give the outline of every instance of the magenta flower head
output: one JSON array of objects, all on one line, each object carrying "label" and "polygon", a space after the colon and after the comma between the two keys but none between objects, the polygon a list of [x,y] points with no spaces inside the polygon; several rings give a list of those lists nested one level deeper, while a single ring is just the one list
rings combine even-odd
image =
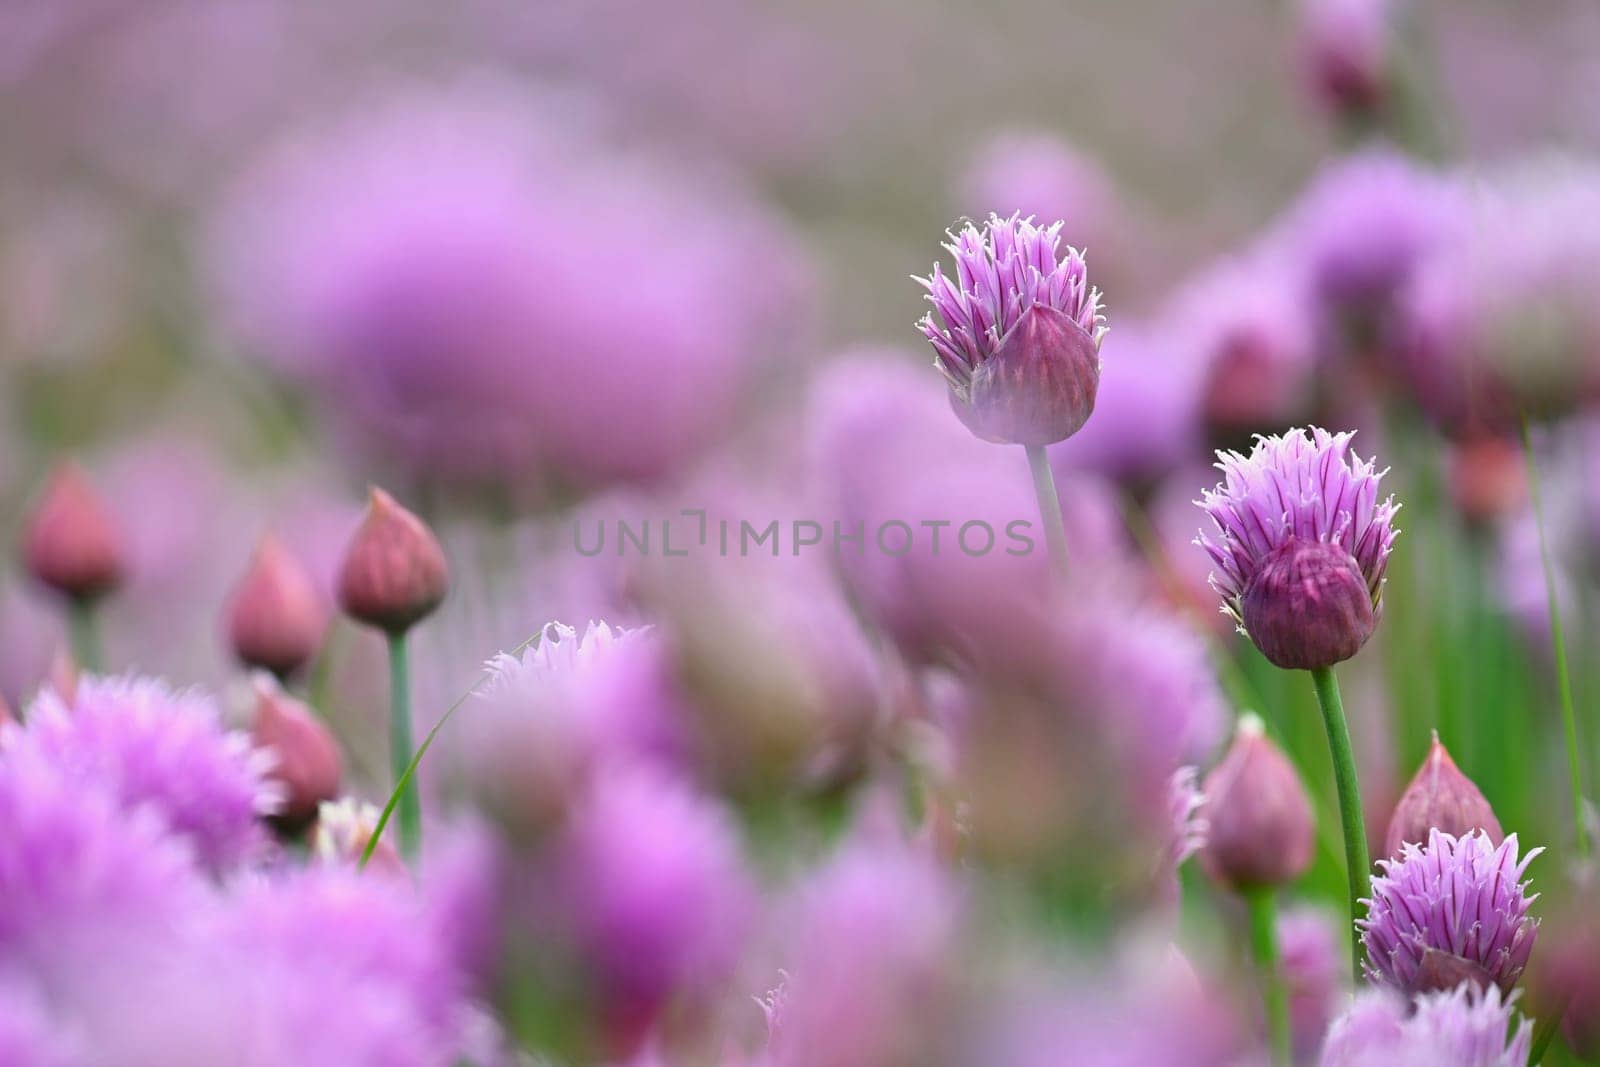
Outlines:
[{"label": "magenta flower head", "polygon": [[1260,437],[1248,458],[1236,452],[1218,452],[1224,482],[1197,501],[1215,523],[1215,532],[1202,531],[1196,542],[1208,552],[1215,566],[1210,582],[1223,599],[1223,609],[1273,664],[1288,669],[1323,669],[1356,655],[1378,622],[1387,563],[1397,532],[1392,523],[1398,507],[1390,497],[1379,503],[1380,470],[1350,453],[1351,432],[1335,434],[1314,428],[1292,430],[1280,436]]},{"label": "magenta flower head", "polygon": [[1079,430],[1092,412],[1100,376],[1100,344],[1106,330],[1099,292],[1088,284],[1086,262],[1077,249],[1060,247],[1061,221],[1042,228],[1016,214],[1006,219],[992,214],[982,228],[968,221],[946,246],[956,260],[956,276],[952,281],[936,263],[931,276],[919,279],[933,308],[918,324],[936,351],[936,365],[948,380],[954,411],[977,436],[993,442],[1041,446],[1063,440]]},{"label": "magenta flower head", "polygon": [[157,679],[130,677],[80,679],[70,703],[51,690],[44,690],[29,709],[26,729],[12,736],[4,752],[7,761],[46,764],[71,779],[106,790],[128,811],[152,811],[173,835],[188,842],[203,867],[222,875],[261,857],[268,843],[260,819],[280,809],[282,792],[266,777],[272,758],[253,748],[246,734],[225,730],[214,701],[200,693],[175,691]]},{"label": "magenta flower head", "polygon": [[1387,990],[1372,990],[1359,997],[1347,1012],[1332,1024],[1320,1059],[1321,1067],[1525,1067],[1532,1040],[1532,1021],[1524,1019],[1511,1033],[1513,1018],[1512,998],[1503,997],[1497,988],[1480,991],[1459,985],[1451,990],[1422,995],[1411,1003]]},{"label": "magenta flower head", "polygon": [[1367,952],[1366,972],[1374,979],[1410,993],[1452,989],[1464,982],[1509,992],[1526,966],[1540,924],[1527,913],[1536,896],[1528,897],[1522,876],[1531,860],[1544,850],[1535,848],[1519,860],[1517,835],[1511,834],[1497,847],[1486,832],[1478,831],[1457,837],[1433,829],[1425,847],[1406,844],[1399,859],[1378,861],[1384,873],[1373,878],[1367,916],[1357,921]]}]

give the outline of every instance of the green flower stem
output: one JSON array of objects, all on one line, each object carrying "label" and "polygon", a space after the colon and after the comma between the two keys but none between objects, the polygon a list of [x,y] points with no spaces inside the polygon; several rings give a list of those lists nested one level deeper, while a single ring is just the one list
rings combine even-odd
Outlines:
[{"label": "green flower stem", "polygon": [[1276,925],[1277,917],[1275,889],[1269,885],[1243,890],[1249,916],[1252,954],[1259,972],[1273,1062],[1281,1067],[1292,1065],[1292,1047],[1287,994],[1279,969],[1279,950]]},{"label": "green flower stem", "polygon": [[1525,414],[1521,421],[1521,439],[1527,467],[1530,502],[1538,533],[1563,727],[1569,767],[1570,790],[1574,814],[1577,856],[1580,862],[1588,858],[1589,844],[1583,801],[1582,776],[1572,690],[1554,567],[1548,543],[1542,511],[1539,476],[1527,418]]},{"label": "green flower stem", "polygon": [[1059,575],[1065,577],[1069,569],[1066,536],[1061,510],[1054,479],[1045,448],[1041,446],[1025,446],[1036,495],[1039,503],[1048,549],[1052,563]]},{"label": "green flower stem", "polygon": [[69,638],[73,656],[79,668],[87,673],[99,673],[102,668],[102,657],[97,624],[96,601],[86,598],[73,598],[68,605]]},{"label": "green flower stem", "polygon": [[421,830],[421,810],[418,790],[408,774],[412,761],[412,734],[408,648],[406,632],[401,631],[388,634],[390,677],[390,759],[399,800],[398,817],[401,852],[408,858],[414,859],[420,846]]},{"label": "green flower stem", "polygon": [[1331,667],[1323,667],[1311,671],[1327,734],[1334,771],[1343,829],[1348,882],[1353,975],[1358,987],[1361,980],[1361,942],[1355,923],[1360,914],[1360,902],[1370,890],[1370,862],[1357,775],[1349,733],[1338,684]]}]

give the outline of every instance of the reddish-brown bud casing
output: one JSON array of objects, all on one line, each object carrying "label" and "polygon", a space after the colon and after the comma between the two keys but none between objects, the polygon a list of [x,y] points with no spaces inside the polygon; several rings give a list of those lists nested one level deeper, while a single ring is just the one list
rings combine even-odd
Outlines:
[{"label": "reddish-brown bud casing", "polygon": [[109,511],[80,468],[68,462],[55,470],[26,522],[23,543],[24,562],[30,574],[42,584],[74,600],[92,600],[118,587],[125,575],[125,553],[121,534]]},{"label": "reddish-brown bud casing", "polygon": [[1310,801],[1294,768],[1282,751],[1264,735],[1260,719],[1246,714],[1225,757],[1206,778],[1203,788],[1206,801],[1203,813],[1209,825],[1209,838],[1200,855],[1203,868],[1218,882],[1239,890],[1284,884],[1302,875],[1311,862],[1314,843],[1314,820]]},{"label": "reddish-brown bud casing", "polygon": [[284,804],[272,820],[279,829],[288,834],[298,833],[314,820],[320,804],[337,796],[342,774],[342,760],[338,744],[326,726],[304,704],[287,695],[269,675],[258,675],[255,681],[255,703],[250,731],[255,747],[272,752],[276,761],[267,776],[284,788]]},{"label": "reddish-brown bud casing", "polygon": [[262,538],[231,600],[227,616],[228,639],[234,653],[241,663],[286,677],[314,658],[321,645],[328,621],[328,609],[311,576],[278,539],[269,533]]},{"label": "reddish-brown bud casing", "polygon": [[436,609],[448,589],[448,569],[442,547],[426,525],[380,489],[372,488],[365,517],[349,545],[339,576],[338,595],[341,608],[354,619],[392,633],[403,632]]},{"label": "reddish-brown bud casing", "polygon": [[1429,830],[1434,828],[1458,837],[1477,829],[1485,830],[1497,845],[1503,840],[1503,830],[1489,803],[1475,784],[1461,772],[1435,733],[1428,754],[1397,804],[1387,828],[1384,851],[1391,858],[1398,858],[1405,843],[1426,844]]}]

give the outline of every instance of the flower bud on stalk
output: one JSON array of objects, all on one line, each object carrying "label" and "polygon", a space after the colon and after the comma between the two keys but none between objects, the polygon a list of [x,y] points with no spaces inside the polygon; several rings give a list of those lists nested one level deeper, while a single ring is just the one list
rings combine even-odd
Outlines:
[{"label": "flower bud on stalk", "polygon": [[300,833],[317,817],[318,807],[338,794],[343,765],[337,741],[309,707],[285,693],[271,677],[263,674],[253,680],[255,704],[250,730],[255,747],[271,752],[275,760],[266,777],[281,784],[285,803],[269,820],[280,832],[290,836]]},{"label": "flower bud on stalk", "polygon": [[100,496],[77,465],[68,463],[57,467],[27,520],[23,545],[25,565],[34,579],[72,601],[93,602],[118,587],[125,576],[125,548],[121,532]]},{"label": "flower bud on stalk", "polygon": [[1314,844],[1314,821],[1310,801],[1294,768],[1280,748],[1264,735],[1261,719],[1248,714],[1241,719],[1235,738],[1224,758],[1205,779],[1206,815],[1210,826],[1209,839],[1200,854],[1202,866],[1217,882],[1237,890],[1280,885],[1297,879],[1309,866]]},{"label": "flower bud on stalk", "polygon": [[1482,829],[1496,846],[1503,838],[1502,828],[1490,805],[1476,785],[1459,770],[1435,731],[1428,754],[1397,804],[1387,828],[1384,850],[1391,859],[1398,859],[1405,844],[1422,844],[1428,840],[1430,830],[1436,829],[1458,837]]},{"label": "flower bud on stalk", "polygon": [[294,674],[317,654],[327,627],[327,610],[309,573],[276,537],[269,533],[262,538],[232,598],[227,615],[228,638],[234,654],[244,665],[267,670],[281,678]]}]

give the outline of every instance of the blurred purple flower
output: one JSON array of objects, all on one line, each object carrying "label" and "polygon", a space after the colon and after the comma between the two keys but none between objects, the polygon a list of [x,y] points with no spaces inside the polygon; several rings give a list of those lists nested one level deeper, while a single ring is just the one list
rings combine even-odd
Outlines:
[{"label": "blurred purple flower", "polygon": [[1005,217],[1016,211],[1025,217],[1065,220],[1082,246],[1103,255],[1126,240],[1127,224],[1111,177],[1094,158],[1047,129],[1018,129],[997,133],[973,151],[971,163],[961,178],[959,195],[964,213],[978,219],[993,213]]},{"label": "blurred purple flower", "polygon": [[1341,116],[1358,117],[1378,109],[1387,97],[1394,59],[1397,0],[1299,0],[1298,9],[1302,78],[1318,104]]},{"label": "blurred purple flower", "polygon": [[262,858],[269,845],[261,819],[276,810],[282,796],[266,777],[271,757],[253,748],[247,735],[223,729],[215,702],[200,693],[175,691],[157,679],[127,676],[114,678],[82,677],[70,703],[48,689],[29,707],[26,728],[8,736],[4,758],[13,764],[48,766],[69,779],[105,789],[127,809],[152,811],[174,835],[190,843],[203,867],[221,876]]},{"label": "blurred purple flower", "polygon": [[1061,248],[1062,221],[1036,226],[1031,217],[990,215],[981,228],[968,220],[944,247],[955,259],[956,275],[952,281],[936,262],[930,277],[916,277],[933,309],[917,325],[936,351],[936,365],[950,386],[952,404],[962,421],[978,436],[994,442],[1040,445],[1059,441],[1078,431],[1093,410],[1100,371],[1099,347],[1106,330],[1099,291],[1088,284],[1086,261],[1074,247]]},{"label": "blurred purple flower", "polygon": [[939,1017],[942,1000],[950,991],[952,957],[959,944],[962,896],[958,882],[927,854],[881,829],[869,828],[853,838],[798,886],[791,901],[779,911],[784,953],[781,959],[782,983],[765,1004],[772,1033],[766,1062],[773,1067],[849,1067],[853,1065],[914,1062],[919,1050],[930,1054],[929,1030]]},{"label": "blurred purple flower", "polygon": [[491,661],[492,678],[472,699],[456,730],[469,783],[491,813],[518,834],[538,833],[557,822],[600,767],[620,761],[653,760],[671,766],[681,759],[686,742],[680,700],[673,690],[660,634],[651,629],[617,630],[602,622],[590,622],[582,634],[558,622],[546,625],[535,643],[515,656],[503,653]]},{"label": "blurred purple flower", "polygon": [[717,803],[653,768],[615,766],[602,772],[575,808],[554,853],[556,896],[549,911],[585,974],[591,1002],[616,1048],[635,1048],[673,998],[702,999],[732,976],[755,910],[754,888],[744,868],[738,831],[729,813]]},{"label": "blurred purple flower", "polygon": [[1273,237],[1284,244],[1285,254],[1302,259],[1312,291],[1335,310],[1385,310],[1398,297],[1418,266],[1459,220],[1460,195],[1454,179],[1422,167],[1391,149],[1376,147],[1325,165],[1286,214]]},{"label": "blurred purple flower", "polygon": [[1355,654],[1370,634],[1380,612],[1385,572],[1397,530],[1391,525],[1398,508],[1392,498],[1377,500],[1382,472],[1349,452],[1353,432],[1335,434],[1316,427],[1259,439],[1248,458],[1236,452],[1218,453],[1224,481],[1197,501],[1216,525],[1216,532],[1202,531],[1196,543],[1206,550],[1215,565],[1211,583],[1223,600],[1223,609],[1275,664],[1292,668],[1326,666]]},{"label": "blurred purple flower", "polygon": [[1458,837],[1431,830],[1425,848],[1406,843],[1399,859],[1378,861],[1384,873],[1373,878],[1366,917],[1357,921],[1367,953],[1365,968],[1371,978],[1409,993],[1446,990],[1467,982],[1482,989],[1492,985],[1508,993],[1525,969],[1540,923],[1528,914],[1532,901],[1522,877],[1528,865],[1543,849],[1535,848],[1519,859],[1517,835],[1511,834],[1498,846],[1481,830]]},{"label": "blurred purple flower", "polygon": [[89,1061],[86,1052],[76,1034],[53,1016],[47,997],[21,976],[13,976],[0,972],[0,1062],[11,1067],[74,1067]]},{"label": "blurred purple flower", "polygon": [[1297,905],[1281,910],[1277,927],[1280,956],[1280,972],[1288,994],[1293,1040],[1298,1062],[1308,1062],[1320,1046],[1347,986],[1348,968],[1347,940],[1342,934],[1341,920],[1332,913],[1314,905]]},{"label": "blurred purple flower", "polygon": [[315,392],[361,439],[430,478],[521,485],[543,479],[586,486],[617,480],[648,480],[675,470],[727,430],[762,358],[780,352],[805,318],[797,256],[780,227],[739,189],[605,150],[530,114],[527,97],[478,87],[434,97],[400,99],[310,136],[262,165],[217,229],[217,267],[236,336]]},{"label": "blurred purple flower", "polygon": [[1410,1002],[1388,990],[1372,990],[1360,995],[1348,1011],[1332,1023],[1320,1062],[1322,1067],[1521,1067],[1527,1063],[1534,1025],[1527,1018],[1515,1025],[1511,998],[1503,998],[1499,990],[1476,991],[1465,985],[1424,995]]}]

